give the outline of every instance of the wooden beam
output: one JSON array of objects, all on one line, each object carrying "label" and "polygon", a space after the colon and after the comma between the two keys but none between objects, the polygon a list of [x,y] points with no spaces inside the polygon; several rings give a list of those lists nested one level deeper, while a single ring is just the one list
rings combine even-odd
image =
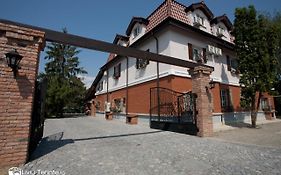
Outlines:
[{"label": "wooden beam", "polygon": [[0,23],[1,23],[18,26],[22,27],[29,28],[45,32],[45,40],[47,41],[60,43],[88,49],[111,53],[114,53],[118,55],[125,56],[142,59],[149,59],[149,60],[158,62],[172,65],[177,66],[189,68],[193,68],[200,65],[202,66],[202,64],[184,60],[173,57],[162,55],[157,54],[136,49],[137,48],[125,47],[106,42],[88,38],[80,36],[69,34],[48,29],[29,25],[2,19],[0,19]]}]

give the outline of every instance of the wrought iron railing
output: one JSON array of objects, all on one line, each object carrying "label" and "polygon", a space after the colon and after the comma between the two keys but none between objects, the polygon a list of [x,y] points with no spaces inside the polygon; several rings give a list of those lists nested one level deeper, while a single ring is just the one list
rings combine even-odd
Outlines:
[{"label": "wrought iron railing", "polygon": [[194,96],[195,95],[190,92],[186,93],[177,92],[170,89],[164,88],[159,87],[159,88],[155,87],[150,89],[150,119],[153,121],[161,121],[182,122],[194,122],[195,120],[195,100]]}]

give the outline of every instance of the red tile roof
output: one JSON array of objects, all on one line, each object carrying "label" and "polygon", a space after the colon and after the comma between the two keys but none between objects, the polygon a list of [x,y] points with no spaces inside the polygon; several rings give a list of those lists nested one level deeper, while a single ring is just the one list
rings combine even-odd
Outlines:
[{"label": "red tile roof", "polygon": [[[227,23],[227,27],[231,29],[231,22],[230,24],[228,18],[223,17],[214,18],[214,16],[210,9],[206,6],[204,2],[202,0],[201,2],[192,4],[188,7],[174,0],[165,0],[162,4],[155,9],[146,19],[146,24],[147,22],[146,29],[146,33],[152,30],[153,29],[162,22],[169,17],[190,25],[191,25],[191,22],[188,17],[187,14],[188,11],[194,11],[195,9],[199,9],[203,11],[206,15],[207,14],[208,18],[216,20],[223,20],[223,22]],[[138,17],[133,17],[131,22],[129,26],[132,28],[132,23],[133,25],[135,21],[134,19],[140,20],[144,20],[144,18]],[[113,59],[115,55],[116,54],[110,54],[108,60],[109,61]],[[126,33],[129,33],[128,28]]]}]

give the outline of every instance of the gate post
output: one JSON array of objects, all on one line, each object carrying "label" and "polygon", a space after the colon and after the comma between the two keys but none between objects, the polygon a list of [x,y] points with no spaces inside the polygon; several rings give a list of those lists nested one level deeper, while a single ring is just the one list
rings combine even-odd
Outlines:
[{"label": "gate post", "polygon": [[[35,89],[35,83],[38,73],[39,53],[44,47],[44,32],[8,24],[0,23],[0,167],[8,167],[24,164],[28,158],[28,149],[30,138],[30,130],[32,111]],[[17,71],[15,78],[12,70],[7,64],[5,54],[13,50],[16,49],[19,54],[23,57],[20,63],[21,68]]]},{"label": "gate post", "polygon": [[203,137],[208,137],[213,135],[213,130],[212,113],[213,101],[209,98],[210,94],[208,93],[211,93],[209,89],[210,75],[212,73],[213,69],[208,67],[202,66],[198,66],[196,67],[190,71],[190,73],[192,77],[192,92],[196,94],[197,94],[196,104],[197,112],[198,110],[197,119],[197,127],[199,130],[197,134],[198,136]]}]

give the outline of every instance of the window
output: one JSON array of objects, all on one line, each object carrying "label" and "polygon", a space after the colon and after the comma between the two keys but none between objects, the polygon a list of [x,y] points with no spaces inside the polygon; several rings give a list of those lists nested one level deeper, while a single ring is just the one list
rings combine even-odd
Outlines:
[{"label": "window", "polygon": [[[146,68],[146,67],[149,63],[149,60],[140,59],[136,59],[136,67],[137,69],[141,69]],[[148,52],[150,52],[149,48],[147,51]]]},{"label": "window", "polygon": [[200,56],[201,58],[200,50],[197,48],[193,48],[193,60],[196,61],[200,60],[201,59]]},{"label": "window", "polygon": [[140,33],[141,31],[141,30],[140,26],[139,26],[135,27],[135,29],[133,31],[133,38],[137,37]]},{"label": "window", "polygon": [[265,111],[269,110],[269,108],[268,99],[266,98],[262,98],[260,104],[261,102],[260,108],[261,106],[261,109]]},{"label": "window", "polygon": [[224,27],[223,29],[220,25],[217,29],[217,36],[221,37],[224,36],[224,31],[225,33]]},{"label": "window", "polygon": [[125,106],[123,105],[125,104],[123,100],[125,99],[123,98],[116,98],[118,99],[114,99],[114,104],[112,108],[112,111],[115,112],[122,112]]},{"label": "window", "polygon": [[102,91],[103,89],[103,81],[99,82],[101,83],[98,83],[97,89],[98,91]]},{"label": "window", "polygon": [[228,89],[221,89],[220,93],[221,97],[221,104],[222,112],[229,112],[233,111],[233,108],[231,103],[230,90]]},{"label": "window", "polygon": [[203,63],[203,62],[205,63],[207,62],[207,58],[206,53],[207,49],[206,48],[202,48],[195,46],[194,48],[193,44],[189,43],[188,44],[188,49],[189,55],[189,59],[195,61]]},{"label": "window", "polygon": [[231,73],[239,74],[238,66],[238,62],[237,59],[231,58],[227,55],[226,57],[227,59],[227,67],[228,71],[231,71]]},{"label": "window", "polygon": [[238,61],[235,59],[231,59],[230,64],[231,68],[235,69],[236,71],[238,68]]},{"label": "window", "polygon": [[114,72],[113,76],[116,80],[117,79],[120,77],[121,73],[121,63],[117,64],[119,65],[114,66]]},{"label": "window", "polygon": [[194,25],[199,26],[204,26],[204,18],[197,14],[194,16]]}]

